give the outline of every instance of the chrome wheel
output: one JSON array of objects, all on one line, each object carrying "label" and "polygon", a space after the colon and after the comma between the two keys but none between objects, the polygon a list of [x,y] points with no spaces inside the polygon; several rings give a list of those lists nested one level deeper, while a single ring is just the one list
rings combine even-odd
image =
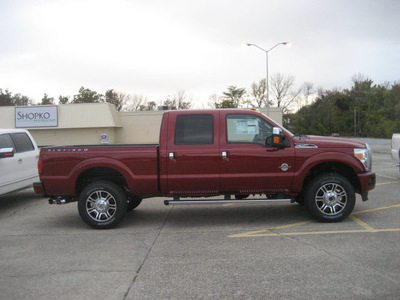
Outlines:
[{"label": "chrome wheel", "polygon": [[86,203],[86,210],[88,215],[95,221],[102,222],[110,220],[114,215],[116,211],[117,205],[116,201],[112,194],[104,190],[100,190],[92,193],[88,196]]},{"label": "chrome wheel", "polygon": [[322,174],[312,179],[307,186],[304,193],[304,203],[311,215],[321,222],[339,222],[348,216],[353,210],[355,203],[355,192],[354,188],[347,178],[335,173],[330,173],[326,174]]},{"label": "chrome wheel", "polygon": [[127,209],[127,199],[126,195],[121,187],[112,182],[104,181],[95,181],[88,184],[81,192],[78,201],[78,211],[83,221],[91,227],[101,229],[111,228],[118,224],[122,219]]},{"label": "chrome wheel", "polygon": [[327,183],[320,187],[317,192],[315,196],[315,202],[320,212],[326,215],[331,216],[336,215],[342,212],[342,211],[346,206],[347,201],[348,197],[346,192],[344,188],[339,184],[331,183]]}]

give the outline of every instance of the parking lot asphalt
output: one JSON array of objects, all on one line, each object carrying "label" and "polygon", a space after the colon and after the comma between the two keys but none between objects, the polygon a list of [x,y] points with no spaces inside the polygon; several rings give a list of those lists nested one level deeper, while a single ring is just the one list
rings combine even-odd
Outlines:
[{"label": "parking lot asphalt", "polygon": [[162,198],[146,199],[136,210],[129,212],[117,228],[109,230],[95,230],[86,226],[78,215],[76,203],[61,205],[48,205],[47,199],[34,194],[31,188],[0,199],[0,299],[400,299],[400,175],[390,156],[390,140],[367,139],[374,151],[373,171],[377,173],[377,186],[370,194],[369,201],[363,203],[358,195],[354,213],[343,222],[328,224],[315,222],[301,205],[286,203],[267,203],[164,206]]}]

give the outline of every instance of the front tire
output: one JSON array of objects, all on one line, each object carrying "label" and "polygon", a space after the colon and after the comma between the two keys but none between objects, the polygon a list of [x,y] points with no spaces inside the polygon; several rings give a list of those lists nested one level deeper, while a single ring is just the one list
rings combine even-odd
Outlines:
[{"label": "front tire", "polygon": [[305,193],[304,198],[306,206],[311,215],[321,222],[337,222],[341,221],[351,214],[355,205],[355,192],[353,187],[347,179],[340,175],[336,174],[325,174],[317,177],[312,180],[307,187]]},{"label": "front tire", "polygon": [[78,201],[78,210],[80,215],[84,222],[93,228],[100,229],[107,229],[116,226],[123,218],[127,210],[127,198],[122,188],[114,183],[105,181],[97,181],[89,184],[84,188],[80,194]]}]

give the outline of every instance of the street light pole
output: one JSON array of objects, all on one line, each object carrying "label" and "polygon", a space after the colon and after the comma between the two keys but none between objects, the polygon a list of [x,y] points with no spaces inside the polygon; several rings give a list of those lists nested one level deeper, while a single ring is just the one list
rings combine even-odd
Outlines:
[{"label": "street light pole", "polygon": [[268,50],[266,50],[255,44],[247,43],[245,44],[248,46],[253,46],[265,52],[266,54],[266,99],[267,115],[268,117],[270,112],[269,109],[270,108],[269,101],[269,80],[268,61],[268,53],[275,48],[280,45],[289,45],[292,43],[290,42],[280,42]]}]

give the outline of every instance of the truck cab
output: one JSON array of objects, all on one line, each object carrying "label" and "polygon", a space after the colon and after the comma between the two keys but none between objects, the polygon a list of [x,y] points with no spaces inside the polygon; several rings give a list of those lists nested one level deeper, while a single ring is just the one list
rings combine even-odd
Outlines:
[{"label": "truck cab", "polygon": [[286,135],[282,135],[283,142],[279,145],[273,144],[273,133],[274,125],[270,123],[257,112],[234,110],[218,110],[214,111],[205,111],[169,112],[164,119],[162,134],[160,138],[160,157],[166,159],[161,162],[161,174],[166,174],[161,181],[163,190],[174,196],[181,195],[230,194],[238,195],[260,193],[289,192],[292,185],[295,168],[295,151]]}]

